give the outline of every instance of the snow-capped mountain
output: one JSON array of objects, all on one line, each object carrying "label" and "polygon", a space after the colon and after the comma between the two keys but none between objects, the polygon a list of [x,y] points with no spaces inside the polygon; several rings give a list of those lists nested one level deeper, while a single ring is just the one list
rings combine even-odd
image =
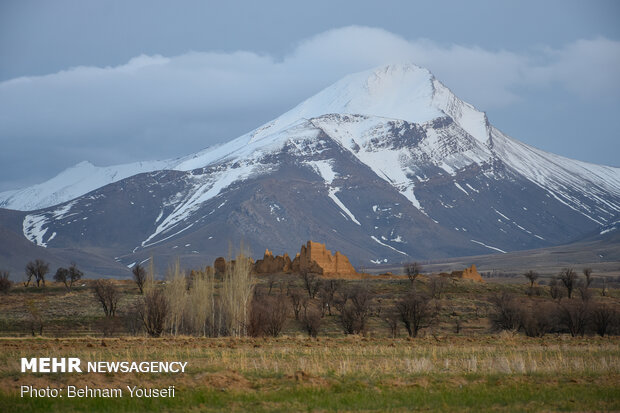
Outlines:
[{"label": "snow-capped mountain", "polygon": [[140,162],[102,167],[98,167],[87,161],[83,161],[72,167],[67,169],[48,181],[19,190],[8,191],[0,193],[0,208],[28,211],[44,208],[62,203],[76,198],[98,188],[140,173],[163,169],[167,169],[173,165],[173,161],[160,161]]},{"label": "snow-capped mountain", "polygon": [[272,121],[228,143],[176,160],[93,169],[94,173],[79,172],[80,180],[68,171],[47,182],[0,199],[0,205],[17,209],[46,208],[21,215],[24,237],[43,247],[105,249],[110,256],[127,265],[151,256],[180,256],[192,262],[201,262],[226,253],[228,242],[246,241],[255,252],[267,248],[291,252],[307,239],[320,240],[348,255],[357,265],[535,248],[568,242],[618,219],[620,212],[620,169],[571,160],[533,148],[511,138],[491,125],[485,114],[459,99],[427,70],[413,65],[390,65],[346,77]]}]

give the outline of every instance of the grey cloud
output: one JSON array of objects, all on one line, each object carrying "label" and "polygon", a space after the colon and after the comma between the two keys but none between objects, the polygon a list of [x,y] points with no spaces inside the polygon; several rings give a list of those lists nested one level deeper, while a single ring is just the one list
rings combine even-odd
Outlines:
[{"label": "grey cloud", "polygon": [[[458,95],[483,110],[506,107],[525,98],[520,91],[524,87],[560,87],[578,97],[594,94],[618,95],[618,78],[614,70],[620,66],[620,42],[602,38],[573,42],[560,49],[541,49],[526,53],[486,50],[476,46],[442,45],[424,39],[408,40],[382,29],[350,26],[321,33],[298,44],[290,54],[281,58],[245,51],[229,53],[193,52],[177,56],[137,56],[125,64],[113,67],[76,67],[44,76],[18,78],[0,83],[0,140],[2,144],[0,190],[9,189],[30,180],[31,184],[43,175],[49,176],[79,161],[88,160],[100,165],[177,156],[193,152],[218,142],[229,140],[269,120],[346,74],[393,61],[411,61],[428,68]],[[34,150],[34,157],[47,157],[37,171],[29,160]]]}]

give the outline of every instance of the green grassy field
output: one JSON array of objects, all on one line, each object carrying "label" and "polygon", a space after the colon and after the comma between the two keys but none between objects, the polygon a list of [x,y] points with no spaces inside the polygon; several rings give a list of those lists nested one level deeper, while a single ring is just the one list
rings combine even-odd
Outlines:
[{"label": "green grassy field", "polygon": [[[170,411],[405,411],[416,409],[436,411],[537,411],[544,410],[587,411],[620,410],[620,340],[616,338],[571,338],[562,336],[533,339],[511,334],[501,334],[475,337],[444,337],[417,339],[397,339],[356,337],[312,339],[301,337],[247,339],[182,337],[157,339],[120,338],[26,339],[0,339],[0,411],[76,411],[121,412],[157,410]],[[86,374],[22,374],[19,370],[19,358],[53,354],[58,357],[79,357],[83,360],[151,360],[188,361],[188,371],[183,374],[90,373]],[[174,399],[87,399],[21,398],[17,391],[22,384],[40,387],[61,387],[69,385],[124,388],[127,384],[158,388],[175,385],[177,392]]]}]

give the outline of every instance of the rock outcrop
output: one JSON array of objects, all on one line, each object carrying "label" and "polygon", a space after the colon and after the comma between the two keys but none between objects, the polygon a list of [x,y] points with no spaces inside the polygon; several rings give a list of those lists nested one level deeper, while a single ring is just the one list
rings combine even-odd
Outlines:
[{"label": "rock outcrop", "polygon": [[470,268],[466,268],[462,271],[454,271],[449,275],[456,278],[466,279],[479,282],[484,282],[484,281],[481,276],[478,272],[475,265],[473,263]]}]

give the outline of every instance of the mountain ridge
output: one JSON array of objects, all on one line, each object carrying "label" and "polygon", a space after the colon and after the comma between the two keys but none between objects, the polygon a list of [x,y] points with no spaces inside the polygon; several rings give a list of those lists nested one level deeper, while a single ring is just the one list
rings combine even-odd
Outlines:
[{"label": "mountain ridge", "polygon": [[[391,65],[347,76],[277,118],[229,142],[181,158],[144,165],[141,172],[98,187],[64,202],[19,215],[24,236],[36,245],[53,248],[105,248],[107,255],[126,265],[148,259],[149,253],[164,256],[184,255],[192,264],[224,254],[214,242],[237,242],[245,238],[257,251],[282,248],[312,239],[324,242],[361,265],[427,258],[496,253],[557,245],[570,241],[618,219],[620,212],[620,168],[588,164],[545,152],[515,140],[491,125],[485,113],[458,98],[426,69],[408,65]],[[109,178],[115,170],[109,167]]]}]

